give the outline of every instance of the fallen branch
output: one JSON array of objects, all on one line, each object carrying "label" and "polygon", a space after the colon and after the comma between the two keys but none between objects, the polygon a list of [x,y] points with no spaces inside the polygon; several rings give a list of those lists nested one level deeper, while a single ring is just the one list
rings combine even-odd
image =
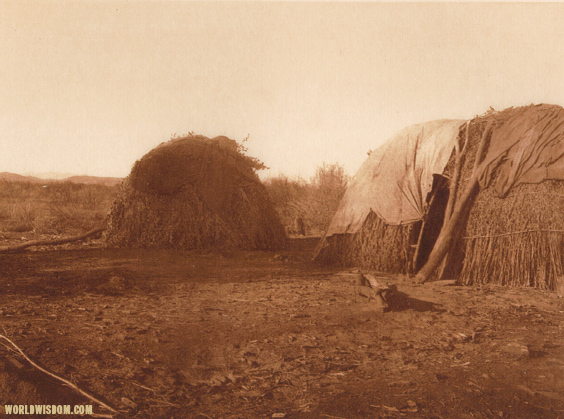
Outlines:
[{"label": "fallen branch", "polygon": [[33,361],[24,353],[22,349],[18,347],[15,343],[5,336],[0,334],[0,338],[3,339],[12,345],[22,357],[23,357],[33,366],[42,372],[59,381],[63,383],[67,386],[73,389],[90,400],[98,404],[104,408],[114,413],[119,414],[119,412],[108,405],[87,393],[74,384],[69,381],[54,374],[41,367]]},{"label": "fallen branch", "polygon": [[57,245],[77,241],[83,240],[87,238],[95,235],[104,231],[105,227],[103,228],[97,228],[89,231],[83,234],[78,236],[74,236],[60,239],[48,240],[34,240],[23,243],[18,245],[10,246],[0,246],[0,253],[3,253],[19,251],[29,247],[37,246],[52,245]]},{"label": "fallen branch", "polygon": [[153,389],[149,387],[144,386],[135,382],[132,382],[132,384],[141,388],[151,391],[156,394],[157,392]]}]

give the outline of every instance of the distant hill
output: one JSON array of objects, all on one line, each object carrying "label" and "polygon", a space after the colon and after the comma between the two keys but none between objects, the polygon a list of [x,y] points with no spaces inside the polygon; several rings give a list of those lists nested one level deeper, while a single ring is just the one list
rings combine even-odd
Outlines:
[{"label": "distant hill", "polygon": [[23,176],[30,176],[42,179],[53,180],[60,180],[75,176],[75,174],[74,173],[52,172],[43,172],[39,173],[35,172],[30,172],[26,173],[23,173]]},{"label": "distant hill", "polygon": [[118,184],[123,180],[122,178],[110,177],[82,176],[72,176],[61,179],[45,179],[32,176],[24,176],[7,172],[0,172],[0,181],[15,182],[44,183],[42,184],[51,183],[55,183],[66,182],[86,184],[100,184],[108,186],[113,186]]},{"label": "distant hill", "polygon": [[0,180],[5,181],[11,182],[14,181],[24,182],[37,183],[44,183],[47,181],[46,180],[31,176],[24,176],[12,173],[6,172],[1,172],[0,175]]}]

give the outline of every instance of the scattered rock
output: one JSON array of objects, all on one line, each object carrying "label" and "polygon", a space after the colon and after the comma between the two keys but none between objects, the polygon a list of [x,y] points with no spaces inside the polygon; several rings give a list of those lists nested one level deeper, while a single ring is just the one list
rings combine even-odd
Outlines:
[{"label": "scattered rock", "polygon": [[390,387],[408,387],[416,385],[416,383],[410,380],[398,380],[388,383],[389,388]]},{"label": "scattered rock", "polygon": [[400,410],[395,407],[385,406],[387,405],[382,405],[381,408],[384,411],[390,413],[400,413]]},{"label": "scattered rock", "polygon": [[406,406],[401,409],[403,411],[414,413],[418,412],[418,408],[417,403],[411,400],[409,400],[406,402]]},{"label": "scattered rock", "polygon": [[24,365],[16,359],[12,357],[7,357],[8,362],[12,365],[19,370],[23,369],[24,367]]},{"label": "scattered rock", "polygon": [[126,281],[124,277],[118,276],[111,276],[108,281],[95,288],[101,292],[110,294],[115,293],[120,293],[124,291],[126,287]]},{"label": "scattered rock", "polygon": [[138,407],[137,403],[126,397],[122,397],[121,400],[121,404],[125,407],[133,409],[135,409]]},{"label": "scattered rock", "polygon": [[231,381],[230,374],[227,374],[217,373],[209,380],[207,382],[210,386],[215,387],[221,386]]},{"label": "scattered rock", "polygon": [[502,346],[502,351],[506,354],[511,356],[515,356],[519,358],[523,357],[527,357],[530,355],[528,347],[517,342],[511,342],[503,347]]},{"label": "scattered rock", "polygon": [[560,298],[564,297],[564,276],[560,276],[556,278],[556,293],[559,298]]}]

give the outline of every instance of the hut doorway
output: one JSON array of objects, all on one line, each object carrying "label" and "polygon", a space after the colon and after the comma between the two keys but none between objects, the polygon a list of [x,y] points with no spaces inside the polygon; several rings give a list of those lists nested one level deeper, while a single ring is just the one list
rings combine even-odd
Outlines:
[{"label": "hut doorway", "polygon": [[427,261],[442,228],[445,215],[445,212],[449,197],[449,179],[440,175],[433,175],[433,187],[427,198],[427,210],[423,220],[415,224],[412,231],[411,237],[413,241],[412,245],[415,249],[410,267],[412,273],[418,272],[424,265]]}]

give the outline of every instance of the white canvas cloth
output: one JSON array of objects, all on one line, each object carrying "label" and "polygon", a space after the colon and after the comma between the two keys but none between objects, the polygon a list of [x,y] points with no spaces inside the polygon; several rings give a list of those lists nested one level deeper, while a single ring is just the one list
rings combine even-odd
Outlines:
[{"label": "white canvas cloth", "polygon": [[328,229],[326,237],[336,234],[355,233],[360,229],[371,209],[388,224],[396,225],[415,222],[423,217],[426,198],[432,187],[433,174],[442,174],[452,152],[460,127],[466,120],[439,120],[410,126],[404,129],[372,153],[353,178]]}]

